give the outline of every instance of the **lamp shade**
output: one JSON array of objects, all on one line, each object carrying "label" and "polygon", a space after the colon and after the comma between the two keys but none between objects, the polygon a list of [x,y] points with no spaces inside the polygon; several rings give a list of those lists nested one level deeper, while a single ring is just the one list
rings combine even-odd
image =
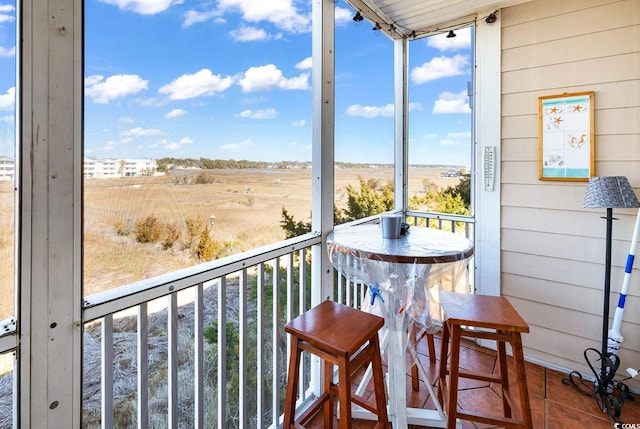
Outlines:
[{"label": "lamp shade", "polygon": [[640,203],[627,178],[623,176],[611,176],[607,177],[593,177],[589,179],[583,205],[586,208],[627,208],[640,207]]}]

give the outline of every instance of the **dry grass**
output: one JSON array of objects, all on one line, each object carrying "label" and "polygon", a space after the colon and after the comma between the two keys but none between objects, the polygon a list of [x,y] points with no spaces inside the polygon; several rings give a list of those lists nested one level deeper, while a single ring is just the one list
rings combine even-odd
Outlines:
[{"label": "dry grass", "polygon": [[14,314],[14,296],[13,292],[14,284],[14,266],[15,262],[14,253],[14,186],[12,182],[6,182],[2,181],[0,184],[0,260],[4,262],[0,266],[0,320],[10,317]]},{"label": "dry grass", "polygon": [[[163,250],[161,244],[142,244],[136,242],[133,234],[121,235],[122,230],[133,229],[135,222],[150,215],[156,216],[165,224],[177,224],[182,230],[185,238],[185,219],[200,217],[207,223],[211,215],[216,216],[212,234],[216,240],[240,242],[245,250],[282,240],[285,236],[280,224],[283,206],[297,220],[309,220],[311,209],[311,170],[290,169],[286,170],[212,170],[203,172],[211,179],[205,184],[184,184],[186,178],[172,174],[167,176],[85,180],[84,207],[84,294],[89,295],[108,288],[120,286],[198,263],[196,259],[178,243],[171,249]],[[0,183],[0,256],[5,263],[0,268],[0,319],[13,315],[13,245],[11,232],[13,228],[13,187],[11,183]],[[335,185],[338,206],[344,207],[346,199],[346,185],[358,186],[358,177],[378,179],[382,184],[393,181],[393,168],[353,168],[336,170]],[[458,180],[438,177],[447,168],[411,168],[409,172],[409,196],[423,191],[423,179],[433,180],[439,187],[454,186]],[[184,173],[190,183],[201,172]]]}]

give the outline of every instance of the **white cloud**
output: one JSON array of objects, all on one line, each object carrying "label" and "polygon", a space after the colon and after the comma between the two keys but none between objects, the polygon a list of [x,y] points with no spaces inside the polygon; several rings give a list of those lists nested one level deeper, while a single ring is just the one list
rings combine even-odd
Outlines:
[{"label": "white cloud", "polygon": [[282,75],[282,71],[276,68],[273,64],[262,66],[249,68],[244,74],[243,78],[239,80],[238,84],[242,87],[243,92],[266,91],[276,88],[286,90],[309,89],[309,73],[303,73],[296,77],[290,78],[286,78]]},{"label": "white cloud", "polygon": [[312,57],[308,57],[303,60],[299,62],[295,65],[295,68],[301,70],[308,70],[312,68]]},{"label": "white cloud", "polygon": [[230,31],[229,33],[234,41],[244,42],[251,41],[258,41],[267,40],[269,37],[266,31],[252,26],[242,26],[237,29]]},{"label": "white cloud", "polygon": [[[351,105],[346,109],[346,113],[348,116],[368,118],[385,117],[393,117],[394,113],[394,105],[390,103],[384,106],[363,106],[359,104]],[[408,107],[410,111],[413,110],[422,110],[422,107],[420,103],[410,103]]]},{"label": "white cloud", "polygon": [[336,26],[344,26],[353,24],[353,20],[354,12],[350,9],[336,6],[334,11],[335,21]]},{"label": "white cloud", "polygon": [[296,127],[302,127],[306,126],[306,122],[307,123],[305,119],[300,120],[294,121],[291,124],[291,126]]},{"label": "white cloud", "polygon": [[238,143],[228,144],[221,146],[222,150],[227,152],[236,153],[248,152],[252,150],[255,146],[251,140],[248,139]]},{"label": "white cloud", "polygon": [[427,38],[427,45],[442,51],[453,51],[463,49],[469,49],[471,46],[471,31],[469,27],[457,30],[455,30],[456,37],[452,38],[448,38],[445,36],[449,33],[443,33]]},{"label": "white cloud", "polygon": [[7,111],[11,111],[15,110],[15,87],[10,87],[5,94],[0,94],[0,110]]},{"label": "white cloud", "polygon": [[113,5],[122,10],[132,11],[144,15],[150,15],[157,14],[166,10],[171,6],[175,4],[182,4],[184,0],[101,0],[105,3]]},{"label": "white cloud", "polygon": [[171,141],[165,140],[164,140],[160,142],[160,145],[165,148],[163,149],[170,150],[177,150],[181,148],[183,146],[178,142]]},{"label": "white cloud", "polygon": [[465,74],[467,71],[469,64],[467,56],[460,55],[456,55],[453,57],[444,57],[446,56],[435,57],[428,62],[411,70],[411,78],[414,83],[419,85],[430,81],[442,78]]},{"label": "white cloud", "polygon": [[254,105],[267,102],[268,98],[267,97],[260,95],[262,96],[249,97],[243,98],[243,99],[239,101],[239,104],[246,106]]},{"label": "white cloud", "polygon": [[131,138],[144,137],[160,135],[163,133],[157,129],[145,129],[141,127],[137,127],[128,130],[124,130],[120,135],[126,138]]},{"label": "white cloud", "polygon": [[432,113],[437,114],[471,113],[471,110],[468,105],[467,91],[464,90],[458,93],[444,92],[440,94],[438,99],[435,101]]},{"label": "white cloud", "polygon": [[185,145],[193,143],[192,139],[188,137],[184,137],[177,141],[164,139],[157,142],[148,146],[150,148],[162,147],[163,149],[171,151],[175,151],[181,149]]},{"label": "white cloud", "polygon": [[14,22],[16,18],[15,15],[15,8],[13,5],[7,4],[0,4],[0,23],[10,22]]},{"label": "white cloud", "polygon": [[410,102],[408,106],[409,111],[413,111],[416,110],[420,111],[422,110],[422,106],[421,103],[417,102]]},{"label": "white cloud", "polygon": [[132,124],[136,122],[134,118],[129,116],[130,117],[121,117],[117,120],[122,123]]},{"label": "white cloud", "polygon": [[215,75],[208,69],[203,69],[193,74],[185,74],[172,81],[171,83],[160,88],[158,93],[168,95],[169,99],[176,100],[181,100],[193,98],[201,96],[210,96],[227,89],[233,84],[233,77],[223,77],[220,75]]},{"label": "white cloud", "polygon": [[149,107],[157,107],[165,105],[167,102],[167,100],[160,97],[157,97],[153,96],[155,97],[144,98],[140,98],[136,99],[136,104],[140,106]]},{"label": "white cloud", "polygon": [[294,33],[309,32],[311,29],[311,18],[310,13],[304,14],[300,13],[294,5],[292,0],[271,0],[267,1],[245,0],[219,0],[220,11],[235,11],[239,12],[244,20],[250,22],[255,22],[266,21],[285,31]]},{"label": "white cloud", "polygon": [[277,115],[276,109],[272,108],[271,109],[253,110],[245,110],[234,116],[237,117],[242,118],[259,119],[274,119]]},{"label": "white cloud", "polygon": [[349,116],[369,118],[384,117],[393,117],[394,111],[394,105],[390,103],[384,106],[364,106],[357,104],[349,106],[346,110],[346,114]]},{"label": "white cloud", "polygon": [[106,79],[100,75],[93,75],[85,78],[85,95],[89,97],[95,102],[101,104],[105,104],[114,99],[137,93],[147,88],[148,82],[137,75],[115,75],[111,76]]},{"label": "white cloud", "polygon": [[5,48],[1,46],[0,47],[0,57],[11,57],[15,56],[15,47],[9,48]]},{"label": "white cloud", "polygon": [[448,133],[443,139],[442,137],[437,143],[442,146],[454,146],[466,144],[470,143],[471,136],[471,132],[467,131],[461,132],[454,132]]},{"label": "white cloud", "polygon": [[172,119],[185,115],[187,112],[185,110],[181,109],[174,109],[164,115],[164,118],[167,119]]},{"label": "white cloud", "polygon": [[0,122],[12,124],[15,122],[15,116],[13,115],[7,115],[5,116],[0,116]]},{"label": "white cloud", "polygon": [[187,28],[195,24],[205,22],[211,19],[220,18],[220,13],[214,10],[212,11],[201,11],[203,12],[192,10],[188,10],[184,16],[183,27]]}]

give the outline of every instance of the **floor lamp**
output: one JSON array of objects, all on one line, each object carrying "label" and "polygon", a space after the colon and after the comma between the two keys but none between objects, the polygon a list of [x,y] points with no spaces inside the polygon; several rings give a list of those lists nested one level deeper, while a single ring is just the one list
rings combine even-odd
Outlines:
[{"label": "floor lamp", "polygon": [[[606,246],[603,309],[601,350],[589,349],[585,350],[585,357],[596,378],[594,385],[596,392],[592,392],[603,411],[614,417],[618,417],[621,405],[620,397],[624,399],[624,395],[616,394],[615,390],[626,389],[623,384],[614,382],[615,372],[619,364],[617,356],[613,353],[608,352],[608,339],[609,323],[611,268],[611,252],[613,213],[613,208],[635,208],[640,207],[640,203],[627,178],[623,176],[612,176],[608,177],[594,177],[589,180],[583,203],[585,208],[606,208]],[[597,371],[589,361],[587,354],[589,350],[594,351],[599,354],[600,362],[600,367]],[[571,380],[575,385],[575,371],[571,376]]]}]

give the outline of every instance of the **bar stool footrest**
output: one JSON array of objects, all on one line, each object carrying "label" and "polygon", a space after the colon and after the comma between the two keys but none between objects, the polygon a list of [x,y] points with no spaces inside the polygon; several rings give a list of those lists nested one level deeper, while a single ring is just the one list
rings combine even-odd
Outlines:
[{"label": "bar stool footrest", "polygon": [[476,380],[489,382],[496,383],[500,383],[502,379],[498,376],[493,374],[477,372],[473,372],[468,370],[460,369],[458,374],[458,378],[463,378]]},{"label": "bar stool footrest", "polygon": [[296,427],[304,429],[304,424],[308,423],[320,410],[326,402],[330,400],[330,395],[327,393],[322,393],[318,398],[314,400],[308,408],[298,417],[294,423]]},{"label": "bar stool footrest", "polygon": [[517,419],[504,417],[494,416],[479,412],[466,410],[457,412],[457,417],[464,420],[469,420],[480,423],[499,426],[499,427],[512,428],[517,429],[522,428],[522,421]]}]

